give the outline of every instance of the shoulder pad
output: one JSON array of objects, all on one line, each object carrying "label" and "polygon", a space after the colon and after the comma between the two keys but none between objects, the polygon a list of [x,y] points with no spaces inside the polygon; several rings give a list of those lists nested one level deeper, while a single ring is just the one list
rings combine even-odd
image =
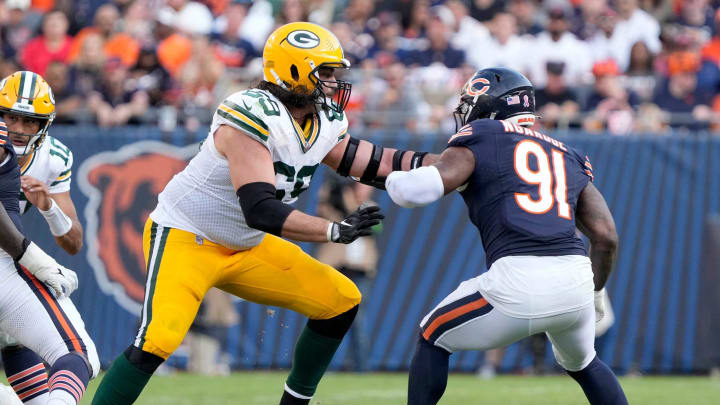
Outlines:
[{"label": "shoulder pad", "polygon": [[346,115],[343,113],[338,113],[328,108],[319,108],[318,114],[325,117],[329,123],[332,130],[330,135],[336,138],[336,142],[339,142],[346,137],[349,124]]},{"label": "shoulder pad", "polygon": [[469,136],[473,134],[473,131],[471,125],[467,124],[459,129],[448,141],[448,143],[450,143],[458,137]]},{"label": "shoulder pad", "polygon": [[71,179],[72,173],[71,168],[73,164],[73,156],[71,150],[61,142],[55,138],[48,136],[44,141],[49,145],[42,145],[48,148],[48,154],[50,173],[49,173],[51,192],[58,187],[62,188],[67,187]]},{"label": "shoulder pad", "polygon": [[461,142],[465,143],[468,142],[477,141],[477,139],[485,135],[492,134],[499,132],[503,132],[503,128],[501,121],[486,119],[480,119],[472,122],[460,128],[457,133],[450,138],[448,142],[448,146],[460,146],[451,144]]},{"label": "shoulder pad", "polygon": [[45,141],[47,147],[50,161],[50,167],[62,171],[69,170],[73,163],[73,155],[70,149],[60,141],[53,137],[48,135]]},{"label": "shoulder pad", "polygon": [[258,90],[246,90],[241,92],[235,93],[223,101],[217,108],[216,113],[224,123],[244,132],[262,143],[266,143],[269,136],[269,128],[266,122],[270,117],[280,116],[280,104],[265,92]]}]

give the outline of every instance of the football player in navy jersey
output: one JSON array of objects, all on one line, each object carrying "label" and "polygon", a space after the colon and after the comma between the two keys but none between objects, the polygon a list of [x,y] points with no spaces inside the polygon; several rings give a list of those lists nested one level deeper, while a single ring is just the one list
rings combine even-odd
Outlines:
[{"label": "football player in navy jersey", "polygon": [[4,130],[0,130],[0,285],[3,291],[0,295],[0,331],[6,332],[19,343],[36,353],[50,365],[49,373],[50,379],[45,378],[46,371],[43,363],[7,378],[12,385],[21,384],[20,399],[25,403],[29,403],[49,392],[42,403],[49,405],[73,405],[79,403],[89,379],[99,371],[99,362],[92,346],[92,358],[88,354],[88,338],[81,319],[68,314],[67,297],[79,286],[76,273],[60,265],[35,244],[24,237],[20,220],[19,190],[20,186],[20,171],[14,150]]},{"label": "football player in navy jersey", "polygon": [[[468,207],[470,218],[480,231],[487,258],[488,272],[462,283],[422,320],[419,339],[410,370],[408,405],[436,404],[445,391],[450,354],[458,350],[485,350],[505,346],[533,334],[546,333],[552,343],[556,360],[581,386],[591,404],[628,404],[614,372],[597,357],[594,347],[595,322],[603,316],[602,290],[613,267],[618,241],[613,218],[601,194],[593,185],[592,166],[584,155],[564,143],[529,128],[535,123],[533,86],[522,74],[502,67],[477,71],[463,89],[456,113],[459,128],[436,163],[406,172],[392,172],[384,183],[393,201],[404,207],[423,206],[458,188]],[[589,258],[581,240],[575,234],[576,226],[589,238],[591,245]]]}]

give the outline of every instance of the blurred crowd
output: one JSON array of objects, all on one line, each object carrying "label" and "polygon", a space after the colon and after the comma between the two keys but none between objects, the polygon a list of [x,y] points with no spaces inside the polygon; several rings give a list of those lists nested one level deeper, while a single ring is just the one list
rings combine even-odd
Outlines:
[{"label": "blurred crowd", "polygon": [[192,131],[208,124],[216,105],[230,93],[256,84],[261,79],[263,42],[274,28],[292,21],[310,21],[329,27],[339,38],[354,68],[342,74],[354,84],[348,114],[356,134],[360,130],[400,129],[416,132],[440,131],[448,134],[455,128],[452,116],[462,86],[475,69],[504,65],[524,72],[535,85],[540,126],[549,129],[574,128],[615,134],[720,131],[720,0],[707,0],[227,0],[0,0],[0,76],[23,68],[42,74],[53,88],[57,104],[57,122],[106,126],[148,124],[170,131],[180,125]]}]

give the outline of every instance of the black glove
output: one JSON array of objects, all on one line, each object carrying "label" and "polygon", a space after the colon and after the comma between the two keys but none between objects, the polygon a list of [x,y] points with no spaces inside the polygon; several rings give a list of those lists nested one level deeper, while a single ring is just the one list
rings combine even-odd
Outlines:
[{"label": "black glove", "polygon": [[329,240],[333,242],[347,244],[351,243],[361,236],[368,236],[372,234],[371,227],[377,225],[385,217],[379,212],[380,208],[375,205],[370,205],[362,204],[358,209],[349,215],[341,222],[332,222]]}]

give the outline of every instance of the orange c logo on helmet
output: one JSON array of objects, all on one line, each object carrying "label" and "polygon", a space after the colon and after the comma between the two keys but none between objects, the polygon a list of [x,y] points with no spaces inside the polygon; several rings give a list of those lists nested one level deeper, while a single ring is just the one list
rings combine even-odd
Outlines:
[{"label": "orange c logo on helmet", "polygon": [[157,197],[173,176],[184,168],[189,160],[198,150],[197,144],[182,148],[155,141],[143,141],[124,146],[122,149],[98,153],[85,160],[79,170],[78,181],[81,190],[89,199],[84,212],[87,225],[86,236],[88,261],[91,265],[99,285],[104,292],[113,296],[120,305],[132,313],[138,313],[143,303],[146,273],[146,267],[142,244],[142,235],[145,222],[157,203]]},{"label": "orange c logo on helmet", "polygon": [[[473,96],[473,97],[485,94],[490,88],[490,82],[484,78],[480,77],[473,80],[469,83],[466,91],[468,95]],[[484,86],[478,89],[474,86],[478,83],[484,84]]]}]

